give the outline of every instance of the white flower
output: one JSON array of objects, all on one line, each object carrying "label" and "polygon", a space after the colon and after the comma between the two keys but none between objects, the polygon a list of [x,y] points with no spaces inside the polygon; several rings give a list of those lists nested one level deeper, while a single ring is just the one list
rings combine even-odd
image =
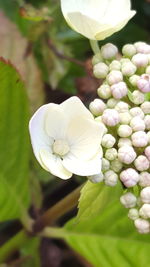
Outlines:
[{"label": "white flower", "polygon": [[138,116],[136,116],[132,118],[130,122],[130,126],[131,126],[133,131],[144,131],[145,129],[145,124],[144,120],[143,120]]},{"label": "white flower", "polygon": [[101,85],[97,90],[97,93],[100,98],[107,99],[111,97],[111,93],[110,86],[106,84]]},{"label": "white flower", "polygon": [[139,233],[144,234],[149,233],[150,231],[150,225],[149,221],[142,219],[138,218],[140,219],[136,219],[134,222],[135,226],[137,229]]},{"label": "white flower", "polygon": [[114,145],[116,141],[116,139],[114,138],[115,137],[110,134],[105,134],[102,139],[102,146],[106,148],[112,148]]},{"label": "white flower", "polygon": [[145,171],[149,169],[150,165],[149,161],[144,155],[140,155],[135,159],[134,164],[135,166],[138,171]]},{"label": "white flower", "polygon": [[97,40],[102,40],[123,28],[131,18],[135,15],[135,11],[131,11],[131,7],[130,0],[120,0],[122,1],[114,0],[84,0],[61,0],[61,4],[62,12],[67,22],[72,29],[90,39]]},{"label": "white flower", "polygon": [[132,61],[135,65],[137,68],[146,67],[148,64],[148,59],[147,55],[140,53],[137,54],[132,57]]},{"label": "white flower", "polygon": [[148,138],[147,134],[143,131],[138,131],[134,133],[133,133],[131,137],[132,142],[133,146],[138,147],[145,147],[148,143]]},{"label": "white flower", "polygon": [[111,90],[112,94],[115,99],[120,99],[127,95],[128,91],[126,84],[127,83],[121,82],[117,83],[116,83],[111,86]]},{"label": "white flower", "polygon": [[130,58],[134,55],[136,54],[136,49],[134,45],[130,44],[127,44],[123,46],[122,51],[123,55],[125,55],[125,56]]},{"label": "white flower", "polygon": [[100,173],[95,175],[89,176],[88,177],[88,178],[91,182],[96,184],[97,183],[102,182],[104,178],[104,176],[102,172],[100,172]]},{"label": "white flower", "polygon": [[92,114],[96,116],[97,116],[101,115],[106,108],[106,104],[100,99],[98,99],[96,98],[95,100],[90,103],[89,108]]},{"label": "white flower", "polygon": [[129,137],[132,133],[132,128],[128,125],[123,125],[123,124],[119,126],[117,132],[119,136],[124,138]]},{"label": "white flower", "polygon": [[133,148],[132,146],[128,145],[124,145],[120,147],[118,151],[118,157],[120,161],[126,164],[130,164],[134,161],[136,157],[136,153]]},{"label": "white flower", "polygon": [[106,172],[105,171],[104,177],[104,181],[106,185],[111,186],[112,186],[112,187],[116,185],[118,181],[118,176],[114,171],[110,170]]},{"label": "white flower", "polygon": [[112,126],[112,127],[118,124],[120,120],[119,115],[119,113],[114,109],[107,109],[105,110],[104,111],[104,112],[102,116],[102,119],[103,123],[107,125],[108,126]]},{"label": "white flower", "polygon": [[139,176],[138,172],[136,172],[133,168],[129,168],[121,172],[120,177],[120,179],[126,187],[131,187],[135,186],[138,182],[139,180]]},{"label": "white flower", "polygon": [[107,76],[109,69],[107,65],[105,63],[101,62],[96,64],[95,64],[93,68],[93,73],[96,78],[100,79],[101,78],[105,78]]},{"label": "white flower", "polygon": [[146,172],[141,172],[139,176],[140,176],[139,183],[139,185],[143,187],[147,187],[150,186],[150,173]]},{"label": "white flower", "polygon": [[140,208],[139,213],[139,214],[142,218],[146,219],[150,218],[150,204],[145,204]]},{"label": "white flower", "polygon": [[134,220],[138,219],[139,215],[138,210],[134,208],[130,209],[128,213],[128,217],[132,220]]},{"label": "white flower", "polygon": [[121,204],[124,205],[125,208],[132,208],[136,206],[137,199],[135,195],[130,192],[127,192],[127,193],[121,196],[120,199]]},{"label": "white flower", "polygon": [[101,170],[101,166],[102,150],[100,145],[103,133],[103,127],[98,124],[94,119],[93,116],[83,104],[78,97],[72,97],[59,105],[51,103],[43,106],[37,110],[37,111],[30,120],[29,128],[34,154],[42,167],[54,175],[66,180],[71,177],[73,173],[84,176],[98,174]]},{"label": "white flower", "polygon": [[144,190],[143,188],[140,194],[141,199],[143,203],[145,203],[150,204],[150,186],[147,187],[144,188]]},{"label": "white flower", "polygon": [[112,43],[109,43],[105,44],[105,45],[101,47],[101,54],[103,58],[108,60],[112,59],[116,57],[118,52],[118,48],[114,45]]}]

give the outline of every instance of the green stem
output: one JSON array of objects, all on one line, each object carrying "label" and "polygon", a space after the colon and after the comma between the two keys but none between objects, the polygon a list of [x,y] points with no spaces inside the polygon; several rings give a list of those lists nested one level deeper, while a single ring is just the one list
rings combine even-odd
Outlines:
[{"label": "green stem", "polygon": [[98,41],[94,40],[89,40],[92,50],[94,53],[95,54],[96,54],[100,53],[100,49],[98,43]]}]

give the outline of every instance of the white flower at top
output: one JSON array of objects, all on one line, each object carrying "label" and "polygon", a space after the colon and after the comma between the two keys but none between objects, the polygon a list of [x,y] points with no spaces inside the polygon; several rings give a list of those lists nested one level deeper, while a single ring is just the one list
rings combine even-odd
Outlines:
[{"label": "white flower at top", "polygon": [[29,125],[30,135],[34,153],[38,161],[42,167],[54,175],[66,180],[71,177],[73,173],[82,176],[87,176],[99,174],[101,170],[101,166],[102,150],[100,145],[103,133],[103,127],[101,126],[95,121],[93,116],[83,104],[78,97],[72,97],[59,105],[51,103],[44,105],[38,109],[31,119]]},{"label": "white flower at top", "polygon": [[72,29],[86,37],[93,40],[102,40],[106,38],[116,32],[122,29],[127,23],[135,14],[135,11],[131,11],[131,5],[130,0],[120,0],[122,1],[114,0],[61,0],[61,6],[62,12],[67,22]]}]

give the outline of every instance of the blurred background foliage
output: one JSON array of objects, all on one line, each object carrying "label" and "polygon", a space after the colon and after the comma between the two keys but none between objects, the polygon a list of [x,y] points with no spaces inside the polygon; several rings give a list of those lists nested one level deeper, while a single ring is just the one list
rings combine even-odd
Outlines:
[{"label": "blurred background foliage", "polygon": [[[24,200],[25,206],[29,208],[33,218],[37,217],[41,211],[45,210],[62,198],[82,182],[83,178],[76,177],[67,183],[55,178],[40,167],[29,149],[29,141],[26,129],[29,118],[40,105],[50,102],[60,103],[72,95],[78,95],[86,105],[96,96],[96,90],[100,82],[92,76],[91,58],[92,54],[88,40],[70,29],[67,25],[61,13],[59,0],[0,0],[0,57],[10,60],[21,75],[25,83],[25,89],[20,80],[19,87],[15,87],[10,77],[16,77],[11,68],[6,68],[5,72],[0,74],[0,82],[4,75],[9,76],[7,84],[1,82],[0,91],[0,107],[1,115],[5,112],[10,122],[10,131],[6,131],[5,127],[6,121],[1,117],[1,128],[3,132],[3,139],[0,131],[0,143],[1,151],[8,151],[0,157],[0,166],[4,166],[7,154],[12,160],[18,148],[16,160],[12,161],[0,171],[0,206],[7,207],[1,209],[0,218],[4,222],[0,224],[0,244],[2,244],[22,227],[17,219],[20,215],[20,201]],[[60,235],[80,254],[73,252],[61,241],[36,238],[29,242],[8,261],[8,266],[41,266],[45,267],[76,266],[128,267],[132,266],[139,267],[148,266],[150,261],[149,248],[149,236],[143,237],[136,233],[119,203],[119,190],[106,189],[103,193],[97,186],[97,197],[99,201],[95,202],[95,188],[91,187],[85,202],[81,195],[79,222],[73,221],[68,222]],[[130,21],[124,29],[99,44],[102,45],[108,42],[112,42],[120,48],[125,44],[140,41],[150,42],[150,0],[132,0],[132,6],[137,12],[136,16]],[[76,214],[75,210],[58,221],[60,227]],[[94,220],[88,209],[90,200],[93,204]],[[20,165],[20,159],[18,155],[23,155],[24,164]],[[14,209],[9,213],[11,209],[11,200],[15,202]],[[7,184],[4,178],[5,174],[11,182]],[[18,175],[18,164],[23,175]],[[12,139],[10,143],[7,143],[8,139]],[[89,215],[86,219],[85,212]],[[3,146],[6,142],[8,147]],[[113,195],[110,201],[110,194]],[[9,194],[9,201],[6,199]],[[15,115],[10,117],[10,113]]]}]

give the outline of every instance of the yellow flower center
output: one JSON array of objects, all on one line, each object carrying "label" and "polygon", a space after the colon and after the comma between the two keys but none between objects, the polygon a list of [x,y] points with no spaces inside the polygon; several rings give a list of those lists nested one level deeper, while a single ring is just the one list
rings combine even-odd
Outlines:
[{"label": "yellow flower center", "polygon": [[53,149],[53,153],[58,154],[56,155],[62,156],[66,155],[68,153],[70,149],[67,142],[64,140],[57,140],[55,141],[54,141],[52,149]]}]

